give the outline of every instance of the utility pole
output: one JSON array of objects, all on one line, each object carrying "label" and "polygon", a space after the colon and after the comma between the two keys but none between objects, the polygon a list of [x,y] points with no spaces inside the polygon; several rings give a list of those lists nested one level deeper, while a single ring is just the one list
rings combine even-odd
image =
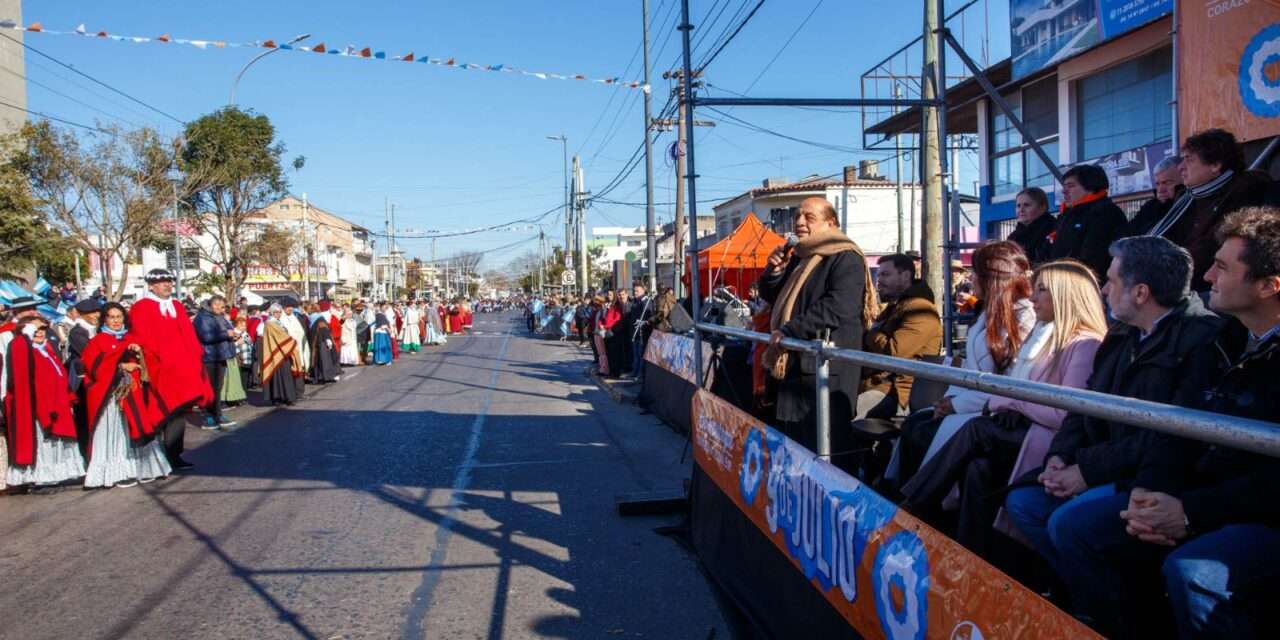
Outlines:
[{"label": "utility pole", "polygon": [[[387,271],[385,275],[389,276],[393,243],[391,227],[389,197],[384,197],[384,234],[387,238],[387,257],[385,264]],[[385,287],[383,293],[383,300],[387,299]],[[391,279],[388,277],[383,279],[385,284],[386,280]],[[375,257],[375,272],[376,270],[376,255]]]},{"label": "utility pole", "polygon": [[539,295],[545,295],[545,272],[546,262],[545,239],[545,234],[540,228],[539,241],[539,258],[538,287]]},{"label": "utility pole", "polygon": [[573,163],[575,187],[574,191],[577,226],[577,247],[578,251],[577,264],[579,291],[586,294],[590,270],[588,259],[586,232],[586,198],[588,194],[585,188],[584,175],[579,157],[575,155]]},{"label": "utility pole", "polygon": [[307,193],[304,193],[302,197],[302,226],[304,257],[304,271],[303,275],[304,289],[304,298],[309,300],[311,292],[311,248],[309,245],[308,218],[309,209]]},{"label": "utility pole", "polygon": [[[644,74],[643,86],[644,114],[644,136],[646,201],[646,256],[648,265],[647,276],[648,289],[652,295],[656,295],[657,254],[655,228],[655,214],[653,202],[653,170],[651,128],[652,124],[649,48],[648,0],[642,0],[642,39]],[[585,279],[582,284],[585,288]]]},{"label": "utility pole", "polygon": [[[177,184],[175,181],[172,186],[174,198],[173,205],[174,233],[176,264],[175,275],[176,277],[174,290],[175,296],[180,298],[182,293],[181,287],[183,279],[183,266],[181,246],[181,235],[178,205]],[[77,259],[77,277],[78,275],[78,257]]]},{"label": "utility pole", "polygon": [[438,275],[438,270],[439,266],[436,261],[436,239],[432,237],[431,248],[431,254],[432,276],[431,284],[433,290],[438,288],[436,284]]},{"label": "utility pole", "polygon": [[[686,157],[687,119],[687,107],[683,100],[683,84],[678,84],[674,90],[680,105],[677,120],[658,120],[654,125],[666,127],[676,126],[678,136],[676,158],[676,187],[674,233],[673,289],[677,298],[683,297],[682,274],[685,262],[685,224]],[[683,81],[683,69],[664,73],[664,78]],[[708,121],[693,121],[693,126],[713,127],[716,123]],[[697,238],[690,238],[696,248]],[[695,79],[701,75],[696,72],[692,75]],[[691,86],[700,86],[695,81]]]},{"label": "utility pole", "polygon": [[395,205],[391,203],[390,208],[392,256],[391,265],[392,272],[390,298],[394,300],[398,298],[398,289],[400,286],[400,264],[400,253],[396,239]]},{"label": "utility pole", "polygon": [[[908,228],[908,221],[905,217],[903,201],[903,181],[902,177],[903,165],[902,151],[899,136],[894,135],[895,151],[895,167],[897,218],[898,224],[897,229],[898,253],[904,253],[908,250],[908,246],[912,241]],[[901,99],[901,88],[895,80],[894,95],[895,99]]]},{"label": "utility pole", "polygon": [[[943,244],[946,240],[943,233],[943,217],[946,213],[943,206],[943,181],[939,129],[939,110],[936,105],[924,107],[921,135],[922,156],[921,177],[924,186],[921,234],[921,245],[925,282],[944,300],[950,300],[945,289],[944,273],[949,265],[944,265]],[[937,100],[942,80],[939,73],[940,52],[936,33],[940,26],[941,17],[936,0],[924,0],[923,46],[924,50],[921,84],[921,99],[928,101]]]}]

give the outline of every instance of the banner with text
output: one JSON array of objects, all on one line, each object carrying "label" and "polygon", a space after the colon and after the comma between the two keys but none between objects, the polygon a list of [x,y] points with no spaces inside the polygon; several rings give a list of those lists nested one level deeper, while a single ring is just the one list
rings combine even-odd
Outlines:
[{"label": "banner with text", "polygon": [[692,415],[695,462],[813,586],[862,637],[884,637],[897,640],[932,638],[1097,638],[1092,631],[960,546],[793,441],[709,392],[699,390],[693,398]]},{"label": "banner with text", "polygon": [[[696,369],[694,358],[695,341],[692,337],[658,331],[653,331],[645,350],[645,360],[659,366],[668,371],[691,383],[696,384]],[[704,365],[710,360],[710,346],[704,343],[703,361]]]},{"label": "banner with text", "polygon": [[1188,2],[1180,12],[1178,70],[1180,81],[1180,132],[1184,138],[1196,132],[1215,127],[1232,131],[1241,142],[1280,135],[1280,0],[1220,0],[1208,2]]}]

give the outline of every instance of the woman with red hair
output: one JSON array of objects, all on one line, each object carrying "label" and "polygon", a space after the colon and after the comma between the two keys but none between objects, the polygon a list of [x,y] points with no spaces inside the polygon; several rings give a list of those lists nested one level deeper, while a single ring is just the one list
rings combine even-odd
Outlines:
[{"label": "woman with red hair", "polygon": [[[1009,370],[1037,319],[1031,301],[1030,263],[1022,248],[1014,242],[1000,241],[985,244],[973,253],[973,291],[983,310],[968,331],[964,368],[974,371],[1002,374]],[[952,385],[934,407],[911,414],[903,424],[902,435],[886,476],[903,484],[949,440],[969,420],[981,414],[990,397],[987,393]]]}]

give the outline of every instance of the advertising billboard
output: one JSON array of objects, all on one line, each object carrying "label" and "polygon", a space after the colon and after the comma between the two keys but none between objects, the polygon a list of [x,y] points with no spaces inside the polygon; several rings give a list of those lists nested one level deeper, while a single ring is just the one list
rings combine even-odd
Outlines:
[{"label": "advertising billboard", "polygon": [[1146,24],[1172,12],[1174,0],[1010,0],[1011,50],[1014,79],[1020,78],[1084,52],[1101,43]]},{"label": "advertising billboard", "polygon": [[1280,135],[1280,0],[1254,0],[1248,3],[1219,1],[1185,3],[1179,17],[1179,69],[1180,131],[1184,137],[1201,130],[1216,127],[1232,131],[1242,142]]}]

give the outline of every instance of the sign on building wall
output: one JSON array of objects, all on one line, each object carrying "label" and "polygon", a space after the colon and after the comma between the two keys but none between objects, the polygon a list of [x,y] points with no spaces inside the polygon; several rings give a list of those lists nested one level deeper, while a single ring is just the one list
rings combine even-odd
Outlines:
[{"label": "sign on building wall", "polygon": [[1013,62],[1013,78],[1020,78],[1084,52],[1101,43],[1151,22],[1172,12],[1174,0],[1010,0],[1011,49]]},{"label": "sign on building wall", "polygon": [[1217,127],[1232,131],[1242,142],[1280,135],[1280,0],[1218,0],[1206,2],[1198,1],[1184,3],[1179,16],[1180,131],[1184,137],[1201,130]]},{"label": "sign on building wall", "polygon": [[[1153,191],[1155,182],[1154,169],[1159,162],[1173,154],[1175,150],[1170,141],[1164,141],[1083,161],[1076,165],[1090,164],[1099,166],[1107,173],[1109,185],[1108,192],[1111,198]],[[1055,202],[1064,202],[1060,184],[1054,182]]]}]

